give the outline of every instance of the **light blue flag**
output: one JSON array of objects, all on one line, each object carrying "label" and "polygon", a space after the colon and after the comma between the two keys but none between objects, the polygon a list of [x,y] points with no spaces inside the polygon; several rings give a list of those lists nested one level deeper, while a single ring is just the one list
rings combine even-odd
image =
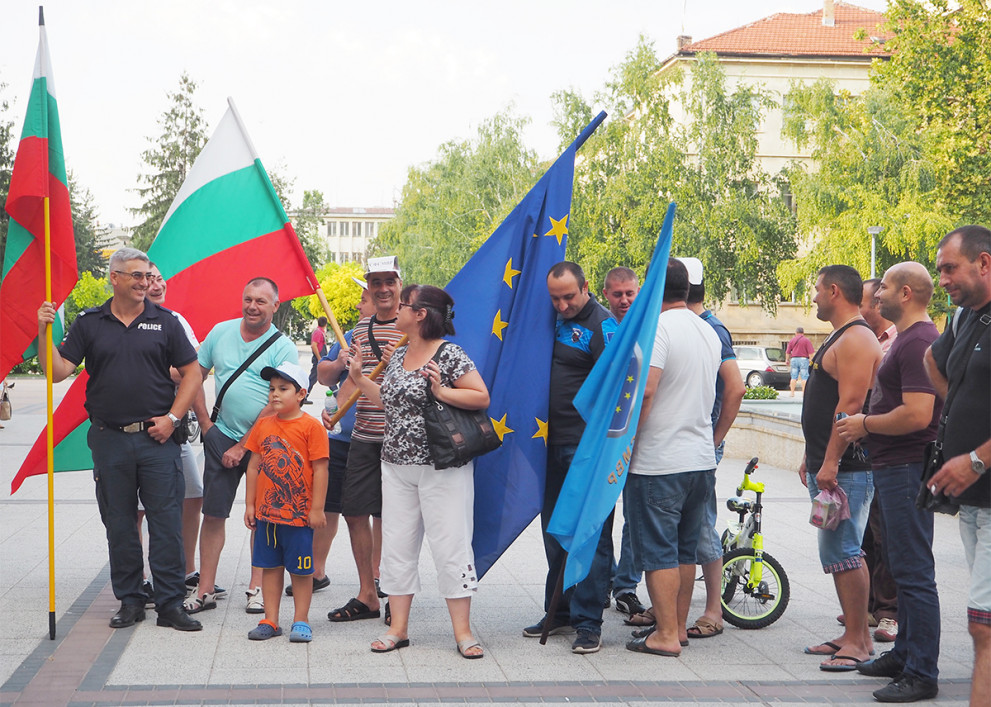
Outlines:
[{"label": "light blue flag", "polygon": [[550,267],[564,259],[571,207],[575,152],[607,116],[601,112],[551,167],[445,288],[455,301],[456,336],[451,339],[462,346],[475,363],[491,394],[489,414],[503,444],[499,449],[475,460],[475,501],[473,545],[477,571],[480,578],[540,512],[544,493],[550,370],[554,337],[555,314],[545,283]]},{"label": "light blue flag", "polygon": [[574,399],[574,405],[587,424],[569,470],[547,530],[568,552],[563,585],[565,589],[578,583],[588,575],[604,522],[613,510],[625,484],[637,428],[663,295],[668,257],[670,253],[675,204],[670,203],[641,291],[620,324],[616,333],[596,363]]}]

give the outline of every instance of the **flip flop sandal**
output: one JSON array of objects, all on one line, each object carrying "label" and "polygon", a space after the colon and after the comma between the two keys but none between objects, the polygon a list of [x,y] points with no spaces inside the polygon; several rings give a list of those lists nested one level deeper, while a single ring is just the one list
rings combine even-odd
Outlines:
[{"label": "flip flop sandal", "polygon": [[624,620],[624,624],[630,626],[639,626],[641,627],[652,626],[656,624],[656,618],[652,612],[652,608],[648,608],[644,612],[632,615]]},{"label": "flip flop sandal", "polygon": [[467,652],[469,649],[477,647],[481,649],[481,644],[474,638],[469,638],[461,641],[457,642],[457,649],[461,656],[466,659],[479,659],[484,657],[484,648],[483,652],[475,654],[468,654]]},{"label": "flip flop sandal", "polygon": [[703,616],[698,618],[692,627],[688,627],[687,632],[689,638],[708,638],[718,636],[724,632],[724,628],[707,618]]},{"label": "flip flop sandal", "polygon": [[[636,639],[645,638],[651,634],[655,630],[655,626],[649,626],[643,628],[637,629],[631,632],[632,637]],[[687,640],[683,641],[679,641],[680,645],[683,647],[689,646],[689,642]]]},{"label": "flip flop sandal", "polygon": [[639,638],[626,643],[626,649],[634,652],[645,653],[653,655],[668,657],[680,657],[680,652],[676,652],[658,649],[653,649],[646,645],[646,638]]},{"label": "flip flop sandal", "polygon": [[830,672],[849,672],[856,671],[859,664],[865,662],[854,657],[836,654],[829,660],[846,660],[853,661],[854,665],[848,665],[842,664],[838,665],[830,664],[827,662],[821,663],[819,667],[821,671]]},{"label": "flip flop sandal", "polygon": [[381,614],[378,609],[372,610],[365,604],[356,598],[352,598],[346,605],[328,613],[328,619],[332,622],[345,622],[357,620],[379,618]]},{"label": "flip flop sandal", "polygon": [[251,640],[261,641],[280,636],[284,633],[281,627],[277,627],[266,620],[262,620],[257,627],[248,633],[248,638]]},{"label": "flip flop sandal", "polygon": [[[815,646],[806,647],[803,652],[809,655],[816,655],[827,656],[834,655],[837,651],[841,650],[841,646],[831,641],[827,641]],[[825,646],[828,650],[818,650]]]},{"label": "flip flop sandal", "polygon": [[312,629],[308,623],[301,621],[297,621],[292,624],[289,642],[299,642],[303,643],[312,641]]},{"label": "flip flop sandal", "polygon": [[396,636],[387,633],[377,638],[376,641],[384,645],[384,648],[376,648],[371,645],[370,651],[377,653],[384,653],[388,652],[409,646],[410,642],[409,638],[400,639]]}]

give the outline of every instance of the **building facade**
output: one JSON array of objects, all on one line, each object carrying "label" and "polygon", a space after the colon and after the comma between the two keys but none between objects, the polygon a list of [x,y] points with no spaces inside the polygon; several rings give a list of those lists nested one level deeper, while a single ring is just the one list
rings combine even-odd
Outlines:
[{"label": "building facade", "polygon": [[320,232],[327,244],[329,261],[337,263],[357,262],[366,263],[369,245],[379,233],[381,227],[396,216],[393,208],[336,207],[326,209],[321,218]]}]

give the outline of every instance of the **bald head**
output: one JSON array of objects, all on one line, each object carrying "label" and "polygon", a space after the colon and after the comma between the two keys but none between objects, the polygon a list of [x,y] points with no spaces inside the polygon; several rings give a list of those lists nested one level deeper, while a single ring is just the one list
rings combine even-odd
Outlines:
[{"label": "bald head", "polygon": [[894,265],[886,271],[875,296],[880,304],[880,315],[895,323],[899,330],[903,329],[906,321],[913,323],[926,315],[926,310],[933,294],[934,288],[931,276],[924,266],[916,262],[909,261]]}]

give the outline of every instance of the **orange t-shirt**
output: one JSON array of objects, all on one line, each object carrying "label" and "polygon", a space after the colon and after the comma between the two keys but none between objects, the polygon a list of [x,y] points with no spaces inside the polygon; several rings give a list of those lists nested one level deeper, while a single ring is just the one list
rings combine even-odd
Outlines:
[{"label": "orange t-shirt", "polygon": [[324,426],[311,415],[305,414],[298,418],[284,421],[276,415],[260,418],[251,429],[245,444],[246,449],[262,457],[257,481],[255,506],[257,519],[278,524],[303,527],[308,525],[308,516],[312,500],[313,476],[312,460],[329,459],[328,438]]}]

